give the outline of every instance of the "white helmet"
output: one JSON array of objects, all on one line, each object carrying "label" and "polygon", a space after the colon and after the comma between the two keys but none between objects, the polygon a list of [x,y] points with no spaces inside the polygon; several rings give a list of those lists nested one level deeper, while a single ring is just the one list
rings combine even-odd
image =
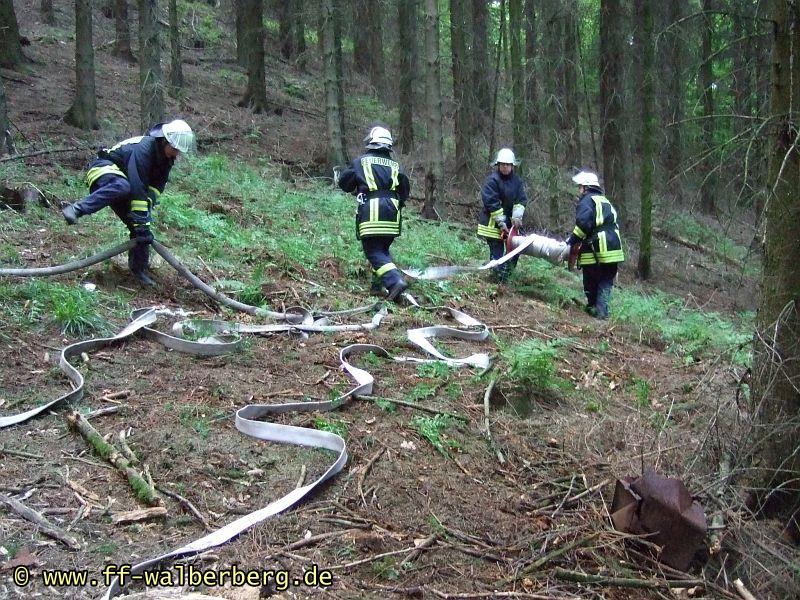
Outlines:
[{"label": "white helmet", "polygon": [[599,188],[600,184],[598,178],[596,174],[588,171],[581,171],[572,178],[572,181],[578,185],[582,186],[591,187],[595,187]]},{"label": "white helmet", "polygon": [[164,136],[169,144],[182,153],[188,153],[194,148],[195,136],[189,125],[183,120],[177,119],[162,125],[162,131]]},{"label": "white helmet", "polygon": [[387,128],[380,126],[376,126],[371,128],[368,134],[364,139],[367,149],[391,149],[393,144],[392,136],[390,132]]},{"label": "white helmet", "polygon": [[495,160],[493,164],[496,165],[500,163],[507,164],[511,164],[516,166],[520,163],[516,159],[514,152],[509,148],[501,148],[498,152]]}]

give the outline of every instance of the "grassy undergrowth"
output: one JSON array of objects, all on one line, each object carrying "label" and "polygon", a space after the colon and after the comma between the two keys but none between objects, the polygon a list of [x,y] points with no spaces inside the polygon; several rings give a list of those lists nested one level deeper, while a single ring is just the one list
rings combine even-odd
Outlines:
[{"label": "grassy undergrowth", "polygon": [[[291,187],[268,166],[247,166],[216,153],[179,161],[155,215],[154,230],[192,270],[203,272],[208,264],[225,276],[216,282],[244,302],[265,305],[268,299],[263,290],[283,275],[314,286],[310,297],[328,298],[345,306],[343,299],[367,292],[370,272],[354,234],[354,200],[322,181],[303,182]],[[646,294],[628,288],[615,290],[612,302],[612,320],[631,328],[646,342],[659,343],[686,361],[726,352],[737,365],[749,361],[748,341],[751,317],[746,315],[736,323],[720,315],[686,309],[679,300],[662,293]],[[42,321],[55,323],[67,333],[96,333],[104,329],[99,309],[117,311],[124,302],[123,296],[85,292],[81,287],[43,281],[26,283],[2,282],[0,295],[13,306],[10,316],[19,324]],[[124,227],[108,213],[83,218],[75,228],[67,228],[56,211],[35,208],[24,215],[4,210],[5,233],[0,244],[2,264],[21,265],[19,240],[32,228],[75,239],[52,253],[53,263],[72,256],[83,256],[127,236]],[[486,246],[473,234],[472,227],[422,220],[413,202],[407,207],[403,235],[392,245],[397,264],[414,268],[445,264],[480,264],[489,258]],[[583,303],[580,278],[544,261],[522,257],[510,284],[519,295],[530,295],[557,308]],[[481,275],[467,275],[444,281],[415,282],[414,289],[421,300],[434,304],[461,303],[493,293],[496,288]],[[48,191],[72,201],[84,194],[82,174],[60,171]],[[0,178],[23,182],[29,175],[22,165],[10,164],[0,169]],[[723,248],[719,233],[698,229],[697,235],[715,235],[715,247]],[[685,220],[680,233],[691,233]]]}]

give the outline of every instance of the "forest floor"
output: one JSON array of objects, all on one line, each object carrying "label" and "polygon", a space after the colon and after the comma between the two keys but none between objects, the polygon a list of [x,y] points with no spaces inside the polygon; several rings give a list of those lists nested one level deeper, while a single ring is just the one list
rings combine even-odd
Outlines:
[{"label": "forest floor", "polygon": [[[782,541],[779,523],[752,520],[743,504],[748,437],[754,431],[743,389],[745,371],[727,352],[675,351],[676,343],[621,317],[601,323],[581,311],[579,279],[563,272],[552,276],[574,296],[558,303],[541,294],[524,256],[518,278],[501,288],[476,274],[447,285],[412,288],[422,304],[445,302],[486,323],[493,336],[484,343],[450,342],[441,345],[453,356],[489,351],[498,366],[493,373],[363,359],[356,363],[376,376],[375,396],[425,405],[440,415],[385,401],[353,400],[334,413],[284,415],[279,422],[334,431],[346,438],[349,458],[344,470],[304,503],[245,532],[231,542],[187,561],[199,568],[287,569],[295,576],[315,566],[333,571],[332,587],[191,588],[229,599],[333,597],[338,598],[572,598],[739,597],[732,581],[739,577],[759,599],[798,596],[798,551]],[[394,354],[415,354],[404,330],[439,322],[410,306],[395,307],[376,331],[337,334],[249,336],[242,351],[224,357],[200,358],[173,352],[140,338],[92,354],[79,368],[87,379],[86,396],[75,408],[84,412],[115,404],[118,412],[91,420],[103,434],[128,433],[128,443],[157,484],[188,499],[214,529],[262,507],[322,473],[333,460],[328,452],[254,441],[235,430],[232,413],[245,404],[335,398],[353,384],[339,368],[338,350],[351,343],[379,344]],[[41,570],[80,568],[99,578],[104,565],[137,563],[204,535],[203,524],[171,498],[166,498],[167,517],[117,526],[111,516],[142,507],[125,480],[68,427],[66,406],[0,433],[0,493],[14,496],[77,538],[81,548],[71,551],[4,507],[0,517],[0,596],[98,598],[104,585],[72,589],[43,586]],[[137,68],[109,56],[114,21],[96,18],[95,40],[101,134],[79,132],[63,124],[73,85],[70,3],[56,2],[58,27],[43,27],[32,3],[16,3],[22,33],[32,41],[26,52],[34,61],[24,73],[2,72],[21,153],[56,147],[82,147],[85,151],[43,155],[0,165],[4,184],[33,183],[49,195],[80,197],[79,178],[93,146],[121,139],[138,131]],[[235,106],[244,83],[243,70],[208,49],[187,51],[183,100],[169,99],[171,113],[180,114],[198,130],[201,154],[215,152],[274,176],[276,184],[328,203],[320,181],[325,126],[315,78],[275,59],[268,70],[270,100],[282,110],[260,116]],[[699,554],[687,575],[660,565],[652,543],[612,529],[608,513],[617,477],[640,475],[645,467],[682,479],[708,516],[721,515],[720,551]],[[40,312],[45,301],[32,297],[0,315],[0,415],[14,414],[67,391],[67,381],[51,363],[59,348],[81,337],[65,333]],[[751,272],[662,239],[653,252],[658,275],[647,287],[634,282],[632,260],[621,271],[620,288],[647,296],[661,290],[679,299],[673,310],[716,311],[738,324],[740,311],[754,309],[756,282]],[[2,262],[11,257],[29,266],[44,266],[110,246],[109,215],[97,215],[67,229],[55,206],[11,218],[2,234]],[[315,263],[268,270],[272,281],[264,293],[273,308],[302,304],[321,311],[366,303],[366,270],[354,281],[346,263],[334,253]],[[91,282],[104,294],[120,294],[129,307],[166,306],[207,317],[253,322],[252,318],[221,310],[162,262],[155,263],[159,286],[149,291],[134,286],[120,258],[57,280],[68,286]],[[506,349],[535,338],[556,348],[552,386],[542,390],[515,380]],[[234,217],[248,199],[233,187],[225,194],[193,195],[196,209]],[[484,436],[484,395],[492,377],[500,377],[491,395],[491,433],[505,460],[501,463]],[[210,282],[232,278],[226,263],[207,256],[194,264]],[[159,236],[181,257],[185,232],[174,228]],[[33,569],[31,584],[20,588],[11,581],[17,565]],[[115,331],[125,325],[118,306],[99,311]],[[351,99],[352,123],[370,114],[369,102]],[[734,244],[749,244],[745,223],[727,231]],[[415,234],[411,225],[396,246],[398,262]],[[732,457],[732,477],[720,476],[719,465],[725,455]],[[449,211],[471,226],[469,215],[454,202]],[[599,576],[594,584],[571,581],[575,573]],[[270,215],[262,227],[280,227],[282,215]],[[453,227],[463,246],[479,244]],[[430,247],[432,265],[439,263],[441,249]],[[349,220],[342,235],[351,245]],[[253,267],[242,260],[240,277]]]}]

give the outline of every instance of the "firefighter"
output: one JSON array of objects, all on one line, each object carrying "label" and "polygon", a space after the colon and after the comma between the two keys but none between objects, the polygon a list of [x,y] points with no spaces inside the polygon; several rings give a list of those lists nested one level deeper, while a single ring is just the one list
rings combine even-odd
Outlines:
[{"label": "firefighter", "polygon": [[394,262],[390,252],[390,247],[396,237],[401,234],[401,213],[410,192],[410,183],[397,161],[391,158],[393,141],[390,131],[382,126],[373,126],[365,138],[366,153],[353,160],[349,167],[338,174],[338,184],[343,191],[356,195],[358,202],[356,221],[356,236],[361,242],[363,250],[373,269],[373,292],[388,291],[388,299],[397,302],[408,286]]},{"label": "firefighter", "polygon": [[78,202],[65,206],[61,211],[68,224],[75,225],[80,217],[94,213],[109,206],[128,228],[131,239],[137,239],[137,245],[128,253],[128,265],[135,278],[144,286],[150,287],[155,284],[149,272],[149,245],[154,238],[150,228],[152,210],[165,186],[175,159],[193,148],[195,134],[184,120],[174,120],[167,123],[160,123],[151,128],[146,135],[127,139],[108,149],[100,149],[97,158],[89,162],[86,180],[90,194]]},{"label": "firefighter", "polygon": [[616,211],[608,199],[604,196],[596,174],[588,171],[581,171],[571,179],[579,186],[579,196],[576,207],[575,227],[567,242],[570,246],[570,263],[574,264],[576,260],[583,270],[583,286],[587,301],[586,312],[599,319],[608,319],[611,294],[619,263],[625,261]]},{"label": "firefighter", "polygon": [[[494,164],[496,168],[485,180],[481,192],[483,207],[478,216],[477,234],[486,240],[489,246],[491,261],[504,257],[506,248],[504,240],[509,231],[509,227],[520,228],[525,209],[528,201],[523,181],[513,170],[519,164],[513,151],[508,148],[503,148],[498,151]],[[495,273],[499,282],[505,282],[510,272],[516,264],[517,257],[495,268]]]}]

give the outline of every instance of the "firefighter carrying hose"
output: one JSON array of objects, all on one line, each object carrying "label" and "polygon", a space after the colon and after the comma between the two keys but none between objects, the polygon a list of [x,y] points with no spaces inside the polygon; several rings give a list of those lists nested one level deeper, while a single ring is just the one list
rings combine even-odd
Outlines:
[{"label": "firefighter carrying hose", "polygon": [[581,171],[571,179],[579,186],[579,196],[576,206],[576,217],[574,230],[567,240],[570,250],[570,267],[577,261],[583,271],[583,286],[587,301],[586,312],[599,319],[608,319],[611,294],[619,263],[625,261],[616,211],[608,199],[604,196],[596,174],[588,171]]},{"label": "firefighter carrying hose", "polygon": [[128,262],[131,272],[142,285],[149,287],[155,285],[149,272],[149,245],[154,238],[150,229],[151,213],[166,185],[172,167],[177,156],[192,151],[194,143],[194,133],[184,120],[174,120],[168,123],[160,123],[151,128],[146,135],[127,139],[108,149],[100,149],[97,158],[89,163],[85,179],[91,193],[80,201],[63,207],[62,213],[68,224],[75,225],[81,216],[92,214],[109,205],[130,231],[130,239],[136,239],[138,243],[129,253]]},{"label": "firefighter carrying hose", "polygon": [[[506,250],[504,239],[512,226],[519,230],[528,200],[522,179],[514,172],[514,167],[519,164],[513,151],[508,148],[503,148],[498,151],[494,164],[497,168],[485,180],[481,192],[483,207],[478,216],[477,236],[484,238],[489,246],[491,260],[502,258]],[[507,279],[510,271],[516,264],[518,258],[514,258],[507,263],[495,268],[495,275],[500,283],[504,283]]]},{"label": "firefighter carrying hose", "polygon": [[337,184],[344,191],[356,195],[358,202],[356,218],[356,236],[361,242],[363,250],[373,269],[373,292],[382,292],[386,289],[390,300],[397,301],[408,286],[396,266],[390,253],[390,247],[396,237],[401,234],[401,213],[410,192],[410,183],[397,161],[391,158],[393,140],[389,130],[381,126],[373,126],[364,140],[368,152],[353,160],[349,167],[338,174]]}]

